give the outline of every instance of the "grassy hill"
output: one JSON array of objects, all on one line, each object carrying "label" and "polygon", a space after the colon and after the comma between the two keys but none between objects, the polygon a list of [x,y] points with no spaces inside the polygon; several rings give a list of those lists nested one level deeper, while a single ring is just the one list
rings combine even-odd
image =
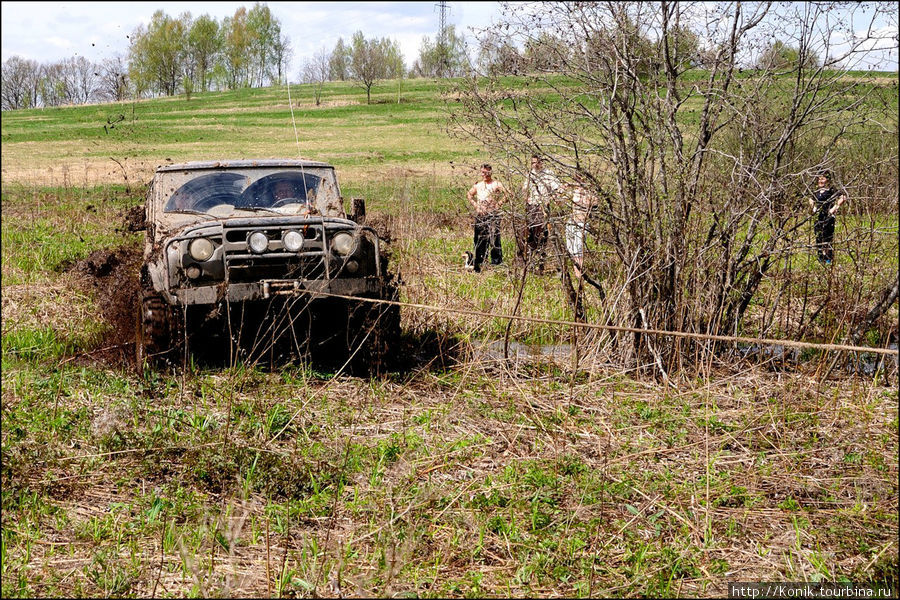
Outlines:
[{"label": "grassy hill", "polygon": [[365,91],[347,82],[328,83],[321,92],[321,106],[316,106],[310,85],[291,86],[292,115],[287,86],[194,94],[189,101],[182,96],[110,104],[12,111],[3,114],[2,131],[4,181],[33,181],[48,183],[64,169],[75,177],[92,182],[121,182],[121,169],[112,159],[122,162],[131,173],[131,182],[148,180],[154,166],[166,160],[181,161],[222,158],[304,157],[333,163],[349,176],[382,177],[394,167],[449,174],[451,163],[479,162],[478,146],[450,139],[445,133],[443,83],[427,80],[384,81],[374,88],[373,104],[365,105]]}]

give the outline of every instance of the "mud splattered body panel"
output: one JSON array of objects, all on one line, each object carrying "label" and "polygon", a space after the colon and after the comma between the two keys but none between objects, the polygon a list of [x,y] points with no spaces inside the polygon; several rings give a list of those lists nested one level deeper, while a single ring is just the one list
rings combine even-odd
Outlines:
[{"label": "mud splattered body panel", "polygon": [[162,297],[171,306],[208,305],[216,303],[261,300],[281,295],[328,293],[370,297],[381,293],[384,275],[378,237],[374,231],[346,218],[334,168],[323,163],[293,160],[205,162],[166,166],[158,169],[151,186],[146,207],[147,236],[142,274],[145,289]]}]

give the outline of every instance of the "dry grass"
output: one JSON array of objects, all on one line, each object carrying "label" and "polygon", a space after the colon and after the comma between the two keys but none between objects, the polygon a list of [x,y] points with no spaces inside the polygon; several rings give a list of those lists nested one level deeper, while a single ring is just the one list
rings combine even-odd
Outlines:
[{"label": "dry grass", "polygon": [[[420,372],[404,380],[371,382],[351,378],[294,380],[289,386],[278,373],[203,373],[177,380],[176,388],[148,388],[141,400],[98,395],[73,402],[93,410],[89,437],[52,442],[24,472],[4,482],[16,497],[32,489],[54,516],[41,518],[20,506],[18,523],[4,521],[9,550],[4,588],[24,576],[33,595],[92,595],[107,592],[90,577],[101,552],[108,566],[129,573],[127,593],[245,596],[268,595],[282,567],[293,574],[290,590],[301,595],[344,595],[379,596],[405,592],[426,595],[492,594],[527,595],[721,595],[728,581],[889,577],[897,562],[897,393],[855,379],[821,385],[802,374],[776,374],[757,368],[719,373],[717,380],[668,390],[601,370],[571,379],[560,366],[490,361],[474,348],[475,358],[445,373]],[[207,431],[179,428],[154,448],[149,431],[172,411],[199,412],[214,423]],[[293,413],[285,434],[263,433],[253,421],[286,404]],[[210,480],[198,479],[197,468],[218,457],[240,465]],[[165,518],[173,538],[162,551],[162,521],[146,522],[156,497],[166,499]],[[248,474],[252,454],[264,457],[269,473]],[[16,412],[22,399],[4,388],[4,411]],[[20,467],[29,449],[20,445],[6,455]],[[341,483],[309,488],[308,477]],[[90,536],[92,522],[107,523],[97,539]],[[108,441],[127,431],[128,443],[114,446]],[[238,406],[253,406],[253,415],[234,411]],[[26,561],[22,554],[24,541],[31,540]],[[305,493],[283,493],[299,484]],[[286,519],[275,532],[271,520]],[[221,394],[204,395],[210,385]]]}]

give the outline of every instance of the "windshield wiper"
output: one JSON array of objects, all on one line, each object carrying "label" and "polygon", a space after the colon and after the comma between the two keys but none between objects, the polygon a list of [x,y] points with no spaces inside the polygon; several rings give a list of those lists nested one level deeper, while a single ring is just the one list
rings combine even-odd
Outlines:
[{"label": "windshield wiper", "polygon": [[258,206],[250,206],[246,207],[236,207],[236,210],[241,210],[254,212],[263,211],[269,212],[274,214],[283,215],[280,212],[270,207]]},{"label": "windshield wiper", "polygon": [[167,213],[181,213],[186,214],[203,215],[207,215],[207,213],[202,211],[198,211],[193,209],[188,209],[172,209],[164,211]]}]

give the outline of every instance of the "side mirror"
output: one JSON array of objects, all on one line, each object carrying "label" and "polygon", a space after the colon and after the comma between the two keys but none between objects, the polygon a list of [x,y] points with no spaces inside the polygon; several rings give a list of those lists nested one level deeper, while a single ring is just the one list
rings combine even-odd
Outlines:
[{"label": "side mirror", "polygon": [[365,199],[361,198],[352,198],[352,212],[349,218],[360,225],[364,225],[366,220],[366,214]]}]

